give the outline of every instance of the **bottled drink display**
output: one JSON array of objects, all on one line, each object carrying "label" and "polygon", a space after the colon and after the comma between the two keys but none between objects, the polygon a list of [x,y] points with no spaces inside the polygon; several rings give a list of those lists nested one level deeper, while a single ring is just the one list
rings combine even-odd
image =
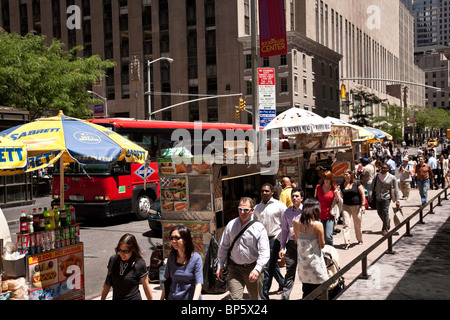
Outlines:
[{"label": "bottled drink display", "polygon": [[17,234],[17,243],[19,251],[26,254],[35,254],[47,251],[78,243],[80,242],[79,231],[79,226],[76,222],[75,207],[67,205],[61,209],[57,206],[48,210],[47,207],[37,209],[33,209],[27,214],[26,210],[21,210],[19,221],[20,225],[20,233]]},{"label": "bottled drink display", "polygon": [[27,233],[28,231],[28,225],[27,216],[25,212],[25,210],[21,210],[20,219],[19,217],[20,229],[20,233]]}]

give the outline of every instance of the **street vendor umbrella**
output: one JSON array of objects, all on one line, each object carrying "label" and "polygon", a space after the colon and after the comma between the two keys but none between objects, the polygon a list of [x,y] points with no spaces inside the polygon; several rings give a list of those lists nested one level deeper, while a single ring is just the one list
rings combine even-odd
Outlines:
[{"label": "street vendor umbrella", "polygon": [[[54,163],[61,158],[60,164],[61,184],[61,202],[63,202],[63,183],[64,163],[76,162],[80,164],[110,164],[121,161],[145,163],[147,156],[147,151],[124,137],[104,127],[82,120],[66,116],[60,111],[59,116],[38,119],[32,122],[17,126],[0,132],[0,136],[6,137],[26,145],[28,153],[28,165],[26,172],[42,169]],[[0,175],[7,175],[12,173],[6,171],[0,171]]]},{"label": "street vendor umbrella", "polygon": [[360,127],[355,125],[358,129],[359,138],[354,140],[356,142],[376,143],[381,141],[381,139],[377,138],[375,134],[370,131],[365,127]]},{"label": "street vendor umbrella", "polygon": [[283,112],[275,117],[263,130],[282,128],[284,136],[285,135],[308,134],[313,133],[322,133],[331,131],[331,123],[324,118],[310,111],[294,107]]},{"label": "street vendor umbrella", "polygon": [[0,137],[0,170],[5,170],[10,172],[13,174],[24,172],[26,170],[27,162],[27,150],[26,145],[19,141],[15,141],[4,137]]},{"label": "street vendor umbrella", "polygon": [[378,140],[391,140],[393,139],[392,135],[389,134],[379,129],[374,128],[370,127],[363,127],[368,130],[374,134]]}]

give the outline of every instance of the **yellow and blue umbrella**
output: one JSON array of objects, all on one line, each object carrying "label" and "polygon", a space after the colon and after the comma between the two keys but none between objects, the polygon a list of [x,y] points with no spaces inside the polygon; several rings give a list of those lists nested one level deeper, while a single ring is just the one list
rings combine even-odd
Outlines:
[{"label": "yellow and blue umbrella", "polygon": [[379,129],[374,128],[370,127],[363,127],[368,130],[374,134],[378,140],[382,141],[383,140],[391,140],[393,139],[392,135],[389,134]]},{"label": "yellow and blue umbrella", "polygon": [[41,118],[29,123],[17,126],[0,132],[0,136],[8,138],[14,141],[20,142],[26,145],[28,153],[28,163],[27,172],[44,168],[55,163],[58,159],[62,157],[64,163],[71,162],[77,162],[81,164],[110,164],[122,160],[129,162],[135,162],[144,163],[147,156],[147,151],[124,137],[104,127],[82,120],[66,116],[61,111],[58,116],[46,118]]},{"label": "yellow and blue umbrella", "polygon": [[0,137],[0,170],[6,170],[14,174],[26,171],[27,163],[27,148],[22,142],[18,141],[14,141],[8,138]]},{"label": "yellow and blue umbrella", "polygon": [[[60,194],[61,206],[64,206],[64,163],[75,162],[82,164],[111,164],[123,160],[130,162],[144,163],[148,155],[147,151],[124,137],[104,127],[78,119],[66,116],[60,111],[58,116],[38,119],[32,122],[17,126],[0,132],[0,137],[6,137],[26,145],[28,154],[27,158],[28,162],[25,172],[37,170],[47,167],[60,159]],[[9,175],[24,172],[16,170],[0,170],[0,175]]]},{"label": "yellow and blue umbrella", "polygon": [[382,138],[381,140],[376,137],[376,135],[365,127],[354,126],[358,129],[359,138],[352,141],[359,142],[374,143],[382,141]]}]

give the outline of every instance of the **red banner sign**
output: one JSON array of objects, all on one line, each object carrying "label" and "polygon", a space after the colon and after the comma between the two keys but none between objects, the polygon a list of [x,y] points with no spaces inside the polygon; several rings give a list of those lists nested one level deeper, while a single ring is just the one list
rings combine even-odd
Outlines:
[{"label": "red banner sign", "polygon": [[286,26],[285,19],[285,15],[284,0],[259,0],[259,18],[260,40],[260,56],[261,58],[285,54],[287,54]]}]

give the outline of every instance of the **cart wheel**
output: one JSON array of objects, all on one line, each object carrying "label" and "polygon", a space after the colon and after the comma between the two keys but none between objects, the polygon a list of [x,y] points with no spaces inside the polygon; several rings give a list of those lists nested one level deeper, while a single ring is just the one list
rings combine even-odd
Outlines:
[{"label": "cart wheel", "polygon": [[148,219],[149,215],[149,210],[153,202],[154,201],[145,194],[140,194],[137,200],[137,208],[136,215],[139,220],[144,220]]}]

